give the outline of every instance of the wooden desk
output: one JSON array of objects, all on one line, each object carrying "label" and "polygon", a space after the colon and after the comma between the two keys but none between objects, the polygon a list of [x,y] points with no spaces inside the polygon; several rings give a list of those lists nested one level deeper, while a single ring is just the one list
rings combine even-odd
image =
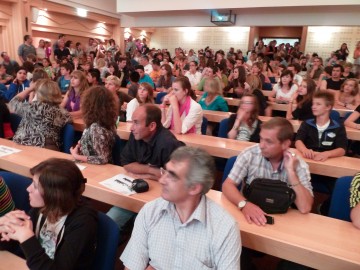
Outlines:
[{"label": "wooden desk", "polygon": [[[241,212],[218,191],[211,190],[207,196],[226,209],[238,222],[244,246],[282,258],[320,269],[360,269],[360,233],[350,223],[313,214],[302,215],[297,210],[290,210],[287,214],[275,215],[275,224],[262,227],[252,224],[248,224]],[[124,171],[121,167],[110,165],[95,165],[85,164],[86,168],[82,172],[89,181],[86,185],[85,196],[134,211],[138,212],[145,203],[159,197],[161,193],[159,183],[149,180],[150,188],[149,192],[127,196],[116,193],[100,185],[99,182]],[[11,141],[0,139],[0,144],[21,149],[21,152],[0,158],[0,167],[29,177],[29,168],[50,157],[58,157],[71,159],[70,155],[40,148],[17,145]],[[22,269],[13,264],[3,269]],[[10,260],[1,260],[1,266],[5,265]],[[0,253],[0,259],[5,258],[5,253]]]},{"label": "wooden desk", "polygon": [[[221,138],[210,136],[195,134],[187,134],[183,135],[176,135],[177,139],[183,141],[186,145],[201,148],[205,150],[214,157],[228,158],[237,155],[246,148],[255,144],[253,143]],[[347,175],[355,175],[360,169],[359,165],[360,163],[359,159],[344,156],[344,157],[331,158],[324,162],[321,162],[303,158],[308,164],[312,173],[335,177],[339,177]],[[129,140],[131,123],[120,123],[118,127],[117,132],[121,139]],[[302,155],[295,149],[292,150],[299,155]]]},{"label": "wooden desk", "polygon": [[[214,122],[218,123],[224,119],[229,118],[229,116],[233,113],[227,112],[217,111],[203,110],[203,116],[207,118],[209,122]],[[346,127],[345,126],[348,139],[360,141],[360,130],[348,127]],[[294,132],[297,132],[301,124],[301,121],[297,120],[289,120],[291,124],[292,124],[294,128]],[[259,116],[259,119],[264,122],[269,121],[272,117],[263,116]]]},{"label": "wooden desk", "polygon": [[26,261],[20,257],[17,256],[7,251],[0,251],[0,270],[29,270],[29,269],[26,264]]},{"label": "wooden desk", "polygon": [[[125,171],[122,167],[110,164],[102,165],[96,165],[84,163],[80,163],[87,167],[82,172],[87,181],[86,187],[84,195],[90,198],[110,204],[115,205],[137,212],[140,210],[144,203],[159,197],[160,191],[160,187],[156,181],[148,181],[150,188],[149,192],[137,194],[130,196],[123,195],[114,191],[110,190],[98,183],[120,173],[125,173]],[[51,157],[73,160],[72,155],[37,147],[25,146],[20,145],[8,140],[0,139],[0,145],[4,145],[22,150],[21,152],[6,156],[0,158],[0,168],[23,175],[24,176],[31,177],[29,169],[41,162]]]},{"label": "wooden desk", "polygon": [[[271,105],[273,110],[282,111],[287,111],[288,105],[289,104],[281,104],[274,102],[272,102],[268,101],[268,104]],[[338,111],[340,115],[340,117],[344,117],[347,113],[352,112],[354,111],[338,106],[336,106],[332,109]]]},{"label": "wooden desk", "polygon": [[252,224],[248,224],[241,212],[223,196],[221,192],[211,191],[206,195],[228,211],[238,222],[240,229],[242,242],[244,246],[278,257],[292,261],[318,269],[336,270],[343,269],[360,269],[360,231],[354,227],[351,223],[314,214],[302,214],[295,210],[291,210],[287,213],[274,215],[275,224],[262,227]]}]

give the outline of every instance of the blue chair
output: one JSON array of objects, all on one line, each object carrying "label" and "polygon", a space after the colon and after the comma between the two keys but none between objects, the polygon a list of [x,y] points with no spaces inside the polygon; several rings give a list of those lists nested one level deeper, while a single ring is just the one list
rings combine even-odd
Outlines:
[{"label": "blue chair", "polygon": [[29,196],[27,191],[26,190],[28,187],[32,182],[30,178],[17,174],[11,172],[1,171],[0,170],[0,175],[4,180],[9,189],[16,207],[17,209],[24,210],[25,212],[29,211],[31,207],[29,201]]},{"label": "blue chair", "polygon": [[269,77],[270,82],[273,84],[277,83],[276,82],[276,78],[274,77]]},{"label": "blue chair", "polygon": [[119,229],[115,222],[109,217],[105,214],[101,212],[98,212],[98,221],[97,240],[97,244],[95,257],[92,269],[95,270],[113,270],[115,266],[115,262],[118,245],[119,235]]},{"label": "blue chair", "polygon": [[62,140],[62,146],[60,150],[65,153],[71,154],[70,153],[70,148],[73,146],[74,142],[75,133],[73,125],[69,123],[68,123],[63,127],[61,136]]},{"label": "blue chair", "polygon": [[120,166],[121,164],[121,159],[120,157],[122,150],[124,147],[126,143],[126,141],[122,140],[117,134],[115,137],[115,142],[112,151],[113,164]]},{"label": "blue chair", "polygon": [[[227,160],[223,173],[222,182],[223,183],[224,183],[230,172],[237,158],[237,156],[233,156],[231,157]],[[241,188],[241,184],[239,188],[238,186],[239,191]]]},{"label": "blue chair", "polygon": [[162,92],[158,93],[155,100],[155,104],[161,104],[162,102],[163,97],[168,94],[166,93],[168,92]]},{"label": "blue chair", "polygon": [[271,83],[264,83],[262,87],[262,90],[272,90],[273,87]]},{"label": "blue chair", "polygon": [[330,118],[335,121],[339,123],[340,123],[340,114],[339,112],[335,110],[331,110],[330,114]]},{"label": "blue chair", "polygon": [[11,128],[14,133],[16,133],[17,130],[22,118],[21,116],[14,113],[10,113],[10,122]]},{"label": "blue chair", "polygon": [[221,120],[219,124],[219,128],[218,137],[223,138],[228,138],[228,126],[229,118],[224,118],[226,119]]},{"label": "blue chair", "polygon": [[351,182],[353,177],[349,176],[345,176],[337,179],[336,182],[331,199],[328,215],[330,217],[347,221],[351,221],[350,218],[350,199],[349,201],[350,195],[350,188]]},{"label": "blue chair", "polygon": [[203,117],[203,119],[201,127],[201,133],[202,135],[206,135],[207,128],[208,124],[208,119],[205,117]]}]

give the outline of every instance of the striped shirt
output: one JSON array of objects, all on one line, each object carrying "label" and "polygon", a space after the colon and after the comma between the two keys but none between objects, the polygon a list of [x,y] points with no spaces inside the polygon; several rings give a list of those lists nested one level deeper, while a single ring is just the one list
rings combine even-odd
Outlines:
[{"label": "striped shirt", "polygon": [[190,217],[185,223],[181,223],[174,204],[161,198],[155,200],[146,204],[139,213],[136,219],[133,234],[125,250],[120,258],[128,269],[135,270],[145,269],[149,264],[154,268],[159,270],[176,269],[240,269],[240,262],[241,244],[239,227],[232,217],[222,208],[205,196],[202,196],[200,203]]},{"label": "striped shirt", "polygon": [[356,174],[351,183],[350,192],[350,207],[353,208],[360,202],[360,172]]},{"label": "striped shirt", "polygon": [[[260,149],[259,144],[255,145],[247,148],[239,154],[229,175],[229,178],[233,180],[239,186],[246,178],[246,183],[249,184],[256,178],[264,178],[278,180],[288,183],[288,178],[287,174],[282,162],[278,169],[274,171],[270,162],[270,161],[263,156]],[[313,195],[310,174],[308,164],[304,160],[297,156],[298,162],[296,169],[296,173],[302,185]]]},{"label": "striped shirt", "polygon": [[15,205],[12,199],[12,197],[8,188],[4,180],[0,177],[0,217],[5,215],[7,213],[15,209]]}]

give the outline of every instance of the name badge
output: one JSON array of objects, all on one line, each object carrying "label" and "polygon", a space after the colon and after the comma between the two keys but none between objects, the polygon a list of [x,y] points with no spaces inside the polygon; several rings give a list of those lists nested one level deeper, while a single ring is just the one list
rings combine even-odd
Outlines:
[{"label": "name badge", "polygon": [[330,146],[334,143],[333,142],[329,141],[324,141],[323,140],[322,145],[326,146]]},{"label": "name badge", "polygon": [[336,134],[334,132],[330,132],[326,135],[331,138],[337,137],[336,136]]}]

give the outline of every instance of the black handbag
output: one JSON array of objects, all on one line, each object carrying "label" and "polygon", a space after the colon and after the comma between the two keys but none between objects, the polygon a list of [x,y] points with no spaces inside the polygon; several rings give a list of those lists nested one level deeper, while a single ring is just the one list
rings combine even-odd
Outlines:
[{"label": "black handbag", "polygon": [[291,205],[295,201],[296,195],[293,189],[288,186],[287,183],[277,180],[261,178],[256,178],[250,184],[246,184],[245,188],[243,193],[247,200],[253,203],[261,208],[266,214],[286,213],[288,209]]}]

